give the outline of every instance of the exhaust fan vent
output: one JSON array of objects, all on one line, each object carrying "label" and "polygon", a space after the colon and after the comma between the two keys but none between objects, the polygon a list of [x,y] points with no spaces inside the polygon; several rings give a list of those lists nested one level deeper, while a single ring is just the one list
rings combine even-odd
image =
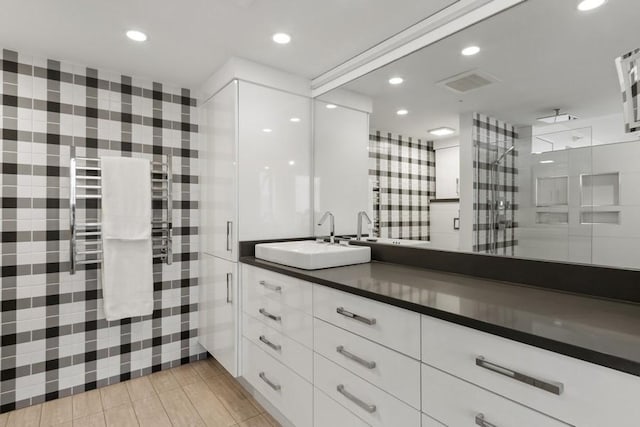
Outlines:
[{"label": "exhaust fan vent", "polygon": [[498,82],[496,78],[486,73],[476,70],[472,70],[451,77],[438,82],[438,84],[443,86],[450,90],[460,94],[469,92],[492,84]]}]

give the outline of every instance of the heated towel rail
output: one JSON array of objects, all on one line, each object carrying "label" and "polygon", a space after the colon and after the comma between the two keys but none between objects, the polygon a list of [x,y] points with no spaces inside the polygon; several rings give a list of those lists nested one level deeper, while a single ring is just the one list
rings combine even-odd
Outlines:
[{"label": "heated towel rail", "polygon": [[[102,254],[101,225],[98,203],[94,203],[98,213],[90,219],[86,216],[79,223],[78,218],[78,200],[85,200],[85,206],[89,200],[101,201],[102,194],[101,162],[99,158],[75,157],[70,160],[70,273],[75,274],[79,265],[96,264],[102,264]],[[172,155],[165,155],[166,162],[151,161],[151,168],[152,230],[152,238],[153,258],[158,259],[167,264],[172,263]]]}]

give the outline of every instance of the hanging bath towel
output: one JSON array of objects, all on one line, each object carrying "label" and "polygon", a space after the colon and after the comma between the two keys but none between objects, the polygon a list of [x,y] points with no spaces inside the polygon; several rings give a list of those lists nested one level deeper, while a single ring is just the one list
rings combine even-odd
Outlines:
[{"label": "hanging bath towel", "polygon": [[153,277],[152,264],[150,164],[149,160],[117,157],[102,157],[102,246],[103,252],[102,275],[102,284],[105,316],[108,321],[153,314]]}]

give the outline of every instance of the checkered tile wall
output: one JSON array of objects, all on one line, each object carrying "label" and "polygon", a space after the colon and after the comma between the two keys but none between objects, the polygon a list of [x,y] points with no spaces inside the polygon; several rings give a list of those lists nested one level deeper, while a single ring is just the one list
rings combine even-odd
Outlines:
[{"label": "checkered tile wall", "polygon": [[378,189],[373,201],[374,229],[378,237],[424,240],[430,240],[429,229],[429,200],[435,197],[435,153],[432,142],[377,131],[370,135],[369,148],[369,179],[375,183],[373,187]]},{"label": "checkered tile wall", "polygon": [[[0,160],[1,216],[0,226],[2,266],[1,275],[1,323],[0,408],[2,412],[110,384],[203,357],[203,350],[197,342],[198,228],[198,162],[196,101],[187,89],[172,88],[161,84],[56,61],[29,57],[10,50],[2,50],[2,102],[0,113],[2,119]],[[151,316],[108,322],[104,319],[99,272],[95,266],[88,266],[74,275],[69,275],[69,161],[71,156],[97,157],[105,154],[141,157],[157,160],[172,152],[174,176],[174,256],[172,265],[154,263],[155,310]],[[79,209],[88,217],[95,216],[99,206],[89,201]]]},{"label": "checkered tile wall", "polygon": [[[491,169],[496,159],[509,148],[515,144],[518,137],[514,126],[486,115],[475,113],[473,117],[473,126],[472,130],[474,149],[474,180],[473,184],[474,192],[474,237],[473,252],[489,252],[491,228],[490,224],[491,206]],[[507,203],[506,216],[509,223],[505,228],[498,233],[497,248],[499,254],[513,256],[517,243],[515,232],[517,225],[516,216],[518,208],[517,201],[518,186],[516,184],[518,169],[516,164],[517,154],[517,149],[509,153],[500,164],[498,171],[498,183],[499,197],[503,197]]]}]

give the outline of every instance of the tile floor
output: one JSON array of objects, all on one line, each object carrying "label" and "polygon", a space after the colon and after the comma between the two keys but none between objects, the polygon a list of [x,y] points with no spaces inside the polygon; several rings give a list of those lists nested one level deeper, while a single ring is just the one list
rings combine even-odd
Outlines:
[{"label": "tile floor", "polygon": [[84,427],[112,426],[117,427],[139,426],[161,427],[166,426],[185,427],[189,426],[234,427],[279,427],[278,423],[213,359],[208,359],[76,395],[63,398],[0,415],[0,427],[33,427],[37,426]]}]

